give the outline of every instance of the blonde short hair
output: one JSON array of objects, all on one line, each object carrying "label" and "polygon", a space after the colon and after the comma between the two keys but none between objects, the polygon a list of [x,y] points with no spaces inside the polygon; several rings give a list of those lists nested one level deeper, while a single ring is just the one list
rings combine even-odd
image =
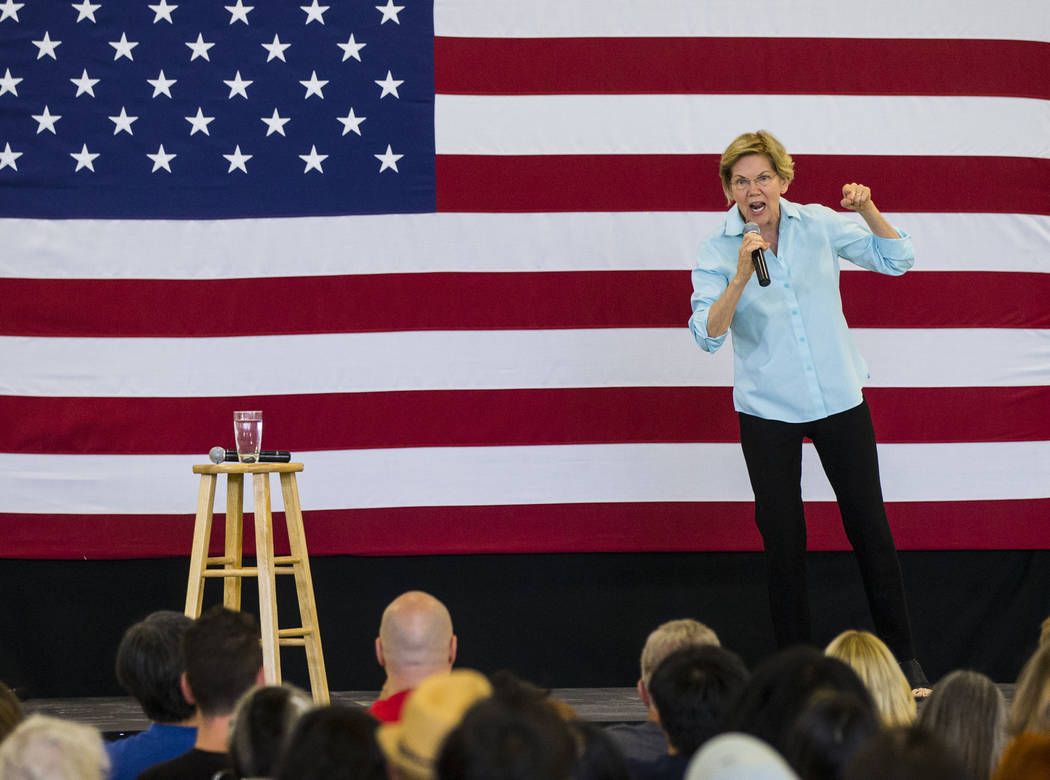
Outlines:
[{"label": "blonde short hair", "polygon": [[791,183],[794,175],[794,162],[781,142],[765,129],[742,134],[732,141],[723,153],[720,162],[720,173],[723,189],[729,204],[733,202],[730,183],[733,167],[743,157],[753,154],[760,154],[766,156],[772,165],[775,173],[786,183]]},{"label": "blonde short hair", "polygon": [[650,633],[644,645],[640,660],[641,679],[647,689],[653,673],[662,661],[673,652],[681,648],[692,645],[709,645],[720,646],[719,638],[711,628],[693,619],[676,619],[662,624]]},{"label": "blonde short hair", "polygon": [[893,654],[879,638],[867,631],[848,630],[837,636],[825,649],[825,654],[847,663],[859,676],[871,694],[881,721],[887,726],[908,725],[916,719],[917,710],[911,687]]},{"label": "blonde short hair", "polygon": [[99,731],[93,727],[45,715],[32,714],[10,733],[0,746],[0,776],[7,780],[100,780],[108,776],[109,760]]}]

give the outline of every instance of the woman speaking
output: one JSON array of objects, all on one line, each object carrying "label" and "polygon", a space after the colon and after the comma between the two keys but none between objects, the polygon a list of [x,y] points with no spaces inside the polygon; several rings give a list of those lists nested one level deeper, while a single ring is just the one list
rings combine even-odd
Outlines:
[{"label": "woman speaking", "polygon": [[[798,205],[783,198],[793,178],[793,161],[781,143],[767,131],[739,135],[724,152],[719,165],[723,189],[731,205],[722,226],[702,242],[693,274],[690,328],[701,349],[714,353],[732,330],[734,358],[734,404],[739,417],[741,444],[755,498],[755,521],[763,539],[772,615],[777,643],[782,647],[812,639],[806,575],[806,531],[801,490],[802,439],[812,440],[838,501],[844,529],[857,557],[876,632],[893,651],[914,689],[929,685],[915,656],[899,563],[883,502],[871,415],[861,390],[869,371],[851,339],[843,312],[838,284],[840,256],[865,269],[891,275],[904,274],[914,263],[912,241],[885,219],[873,203],[868,186],[849,182],[842,187],[841,207],[857,212],[867,226],[822,205]],[[770,279],[761,286],[754,269],[764,261]]]}]

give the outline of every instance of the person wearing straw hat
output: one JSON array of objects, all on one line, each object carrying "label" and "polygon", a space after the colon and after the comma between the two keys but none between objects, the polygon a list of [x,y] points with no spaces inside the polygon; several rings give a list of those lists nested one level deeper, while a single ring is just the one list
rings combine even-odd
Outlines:
[{"label": "person wearing straw hat", "polygon": [[376,735],[381,749],[386,757],[391,778],[409,780],[429,780],[435,776],[435,763],[445,738],[460,722],[468,709],[477,702],[492,695],[492,686],[482,674],[472,670],[461,669],[429,677],[406,697],[399,723],[381,723]]}]

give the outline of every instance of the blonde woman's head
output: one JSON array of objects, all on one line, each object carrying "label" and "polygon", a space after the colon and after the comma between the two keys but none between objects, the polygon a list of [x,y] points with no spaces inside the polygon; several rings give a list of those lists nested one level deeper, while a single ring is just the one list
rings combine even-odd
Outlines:
[{"label": "blonde woman's head", "polygon": [[847,663],[860,677],[871,694],[882,722],[887,726],[908,725],[916,719],[916,704],[909,684],[893,654],[879,638],[869,632],[850,630],[839,634],[825,649],[825,653]]}]

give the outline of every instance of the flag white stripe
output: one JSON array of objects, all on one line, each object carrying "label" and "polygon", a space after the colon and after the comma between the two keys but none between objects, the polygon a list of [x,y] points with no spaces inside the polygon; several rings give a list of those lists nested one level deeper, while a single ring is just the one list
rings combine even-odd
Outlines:
[{"label": "flag white stripe", "polygon": [[[204,221],[152,220],[68,220],[0,219],[5,246],[0,256],[0,277],[40,278],[181,279],[251,278],[395,273],[650,270],[689,270],[701,239],[721,225],[725,212],[598,212],[592,213],[442,214]],[[1049,272],[1044,253],[1050,244],[1050,216],[984,213],[923,213],[886,213],[892,223],[912,235],[918,261],[914,271]],[[148,256],[125,248],[149,245]],[[718,187],[716,172],[710,182]]]},{"label": "flag white stripe", "polygon": [[1043,0],[1009,0],[999,3],[970,3],[961,8],[957,0],[885,0],[879,3],[839,3],[834,0],[796,0],[790,3],[767,3],[753,13],[743,12],[739,3],[728,0],[648,0],[630,3],[612,3],[604,0],[442,0],[434,5],[435,33],[440,36],[484,37],[697,36],[716,37],[822,37],[945,38],[1050,40],[1050,6]]},{"label": "flag white stripe", "polygon": [[[728,386],[732,384],[732,352],[729,343],[713,356],[700,351],[683,323],[682,328],[370,333],[188,339],[62,338],[9,337],[0,339],[1,395],[96,397],[203,397],[236,395],[421,390],[652,386]],[[1040,386],[1050,383],[1050,330],[996,329],[852,329],[853,338],[869,364],[872,387]]]},{"label": "flag white stripe", "polygon": [[[308,465],[298,479],[304,510],[415,506],[497,505],[596,502],[753,501],[739,444],[690,444],[573,445],[517,447],[413,448],[295,453],[297,459]],[[0,454],[0,512],[58,514],[188,514],[194,510],[198,477],[191,473],[191,466],[205,459],[198,456],[83,456]],[[881,444],[878,449],[886,501],[988,500],[1050,497],[1050,443],[1046,442],[944,444]],[[831,501],[835,499],[813,448],[805,446],[802,491],[807,500]],[[283,509],[279,490],[271,490],[274,509]],[[224,507],[223,479],[215,507]]]},{"label": "flag white stripe", "polygon": [[742,128],[773,127],[779,140],[794,154],[990,156],[1050,158],[1050,101],[1021,98],[975,97],[795,95],[586,95],[482,96],[438,94],[435,103],[435,141],[438,154],[519,155],[626,154],[720,154]]}]

